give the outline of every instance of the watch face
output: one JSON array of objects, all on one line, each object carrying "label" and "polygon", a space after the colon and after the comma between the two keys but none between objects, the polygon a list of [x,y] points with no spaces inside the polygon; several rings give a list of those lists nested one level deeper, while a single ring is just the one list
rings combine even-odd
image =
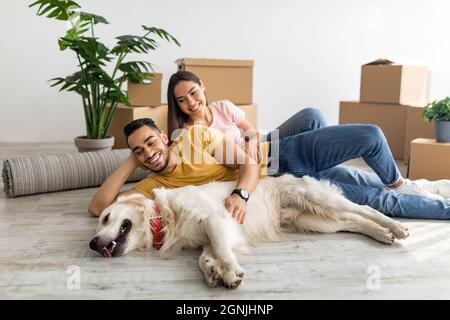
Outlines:
[{"label": "watch face", "polygon": [[246,201],[249,199],[249,194],[247,190],[243,189],[234,189],[232,193],[236,193],[237,194],[243,199]]}]

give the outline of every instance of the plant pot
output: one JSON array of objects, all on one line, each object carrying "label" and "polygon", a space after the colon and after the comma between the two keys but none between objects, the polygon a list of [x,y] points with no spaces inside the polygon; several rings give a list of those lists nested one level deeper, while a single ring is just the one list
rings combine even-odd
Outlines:
[{"label": "plant pot", "polygon": [[450,142],[450,121],[442,121],[436,120],[436,141],[439,142]]},{"label": "plant pot", "polygon": [[83,152],[102,151],[111,150],[113,145],[114,145],[114,136],[109,137],[102,139],[90,139],[86,138],[86,136],[75,137],[74,140],[75,146],[77,147],[79,152]]}]

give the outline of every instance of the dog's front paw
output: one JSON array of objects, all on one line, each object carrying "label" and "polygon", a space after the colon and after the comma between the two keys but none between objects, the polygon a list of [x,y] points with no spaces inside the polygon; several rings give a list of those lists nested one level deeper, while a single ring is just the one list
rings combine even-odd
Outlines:
[{"label": "dog's front paw", "polygon": [[238,266],[234,271],[238,277],[243,278],[245,274],[245,271],[242,267]]},{"label": "dog's front paw", "polygon": [[230,270],[224,272],[223,276],[223,280],[224,286],[230,289],[234,289],[238,287],[242,282],[245,272],[241,267],[234,269],[228,269]]},{"label": "dog's front paw", "polygon": [[386,229],[387,231],[381,234],[380,235],[378,239],[381,242],[385,244],[392,245],[395,241],[395,235],[388,229]]},{"label": "dog's front paw", "polygon": [[222,275],[222,271],[220,267],[214,264],[211,264],[207,266],[207,271],[205,275],[206,280],[209,287],[217,287],[223,285]]},{"label": "dog's front paw", "polygon": [[392,227],[388,227],[397,239],[406,239],[409,235],[409,233],[408,228],[407,228],[400,223],[398,222],[396,222]]}]

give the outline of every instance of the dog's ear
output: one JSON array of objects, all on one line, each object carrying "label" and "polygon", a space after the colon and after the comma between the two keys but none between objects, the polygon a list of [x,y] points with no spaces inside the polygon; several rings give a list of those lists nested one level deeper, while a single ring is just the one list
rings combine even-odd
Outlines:
[{"label": "dog's ear", "polygon": [[120,203],[122,202],[126,202],[132,200],[144,200],[148,199],[145,195],[139,192],[134,192],[134,193],[119,195],[117,198],[116,202]]}]

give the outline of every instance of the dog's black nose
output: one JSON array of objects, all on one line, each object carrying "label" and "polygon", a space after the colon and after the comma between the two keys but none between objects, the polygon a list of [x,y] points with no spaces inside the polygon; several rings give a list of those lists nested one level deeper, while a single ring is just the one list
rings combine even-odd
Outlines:
[{"label": "dog's black nose", "polygon": [[94,238],[90,241],[89,246],[92,250],[96,251],[97,247],[97,242],[99,238],[100,237],[96,237]]}]

